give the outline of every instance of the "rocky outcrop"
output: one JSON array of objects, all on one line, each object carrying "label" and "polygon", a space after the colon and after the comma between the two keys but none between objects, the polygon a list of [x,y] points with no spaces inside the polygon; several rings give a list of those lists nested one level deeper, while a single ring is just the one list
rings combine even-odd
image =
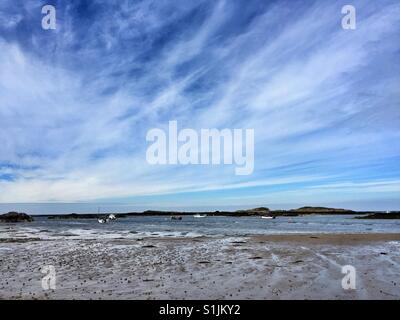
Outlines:
[{"label": "rocky outcrop", "polygon": [[12,223],[21,222],[29,222],[33,221],[33,218],[25,213],[12,212],[8,212],[8,213],[0,215],[0,222]]},{"label": "rocky outcrop", "polygon": [[255,208],[244,210],[239,210],[235,211],[235,215],[240,216],[261,216],[266,215],[270,213],[270,209],[265,207],[257,207],[259,208]]},{"label": "rocky outcrop", "polygon": [[379,212],[381,213],[375,213],[364,216],[359,216],[355,218],[357,219],[400,219],[400,212],[393,212],[385,213]]},{"label": "rocky outcrop", "polygon": [[95,214],[82,214],[72,213],[70,214],[66,214],[54,215],[48,216],[48,219],[93,219],[102,217],[104,214],[103,215]]},{"label": "rocky outcrop", "polygon": [[354,214],[355,212],[351,210],[345,209],[332,208],[322,207],[318,207],[307,206],[296,209],[289,210],[290,212],[294,212],[300,214]]},{"label": "rocky outcrop", "polygon": [[[322,207],[316,207],[307,206],[296,209],[286,210],[271,210],[266,207],[260,207],[249,209],[233,211],[205,211],[197,212],[189,211],[185,212],[177,211],[166,211],[150,210],[139,212],[115,213],[115,217],[119,218],[141,216],[191,216],[195,215],[218,216],[243,217],[258,216],[273,216],[271,217],[287,216],[294,217],[292,216],[319,214],[356,214],[373,213],[371,212],[357,212],[346,209],[342,209]],[[74,213],[70,214],[50,215],[42,215],[42,217],[46,217],[49,219],[103,219],[107,216],[104,214],[81,214]]]}]

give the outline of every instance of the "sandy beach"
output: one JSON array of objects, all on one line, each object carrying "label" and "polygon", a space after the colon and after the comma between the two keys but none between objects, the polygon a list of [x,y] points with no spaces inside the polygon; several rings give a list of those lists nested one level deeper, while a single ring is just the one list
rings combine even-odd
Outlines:
[{"label": "sandy beach", "polygon": [[[40,240],[36,238],[4,238],[0,240],[0,299],[7,299],[400,299],[400,234],[391,234],[328,234],[278,235],[251,235],[244,237],[184,237],[179,238],[153,237],[130,239],[121,238],[105,239],[86,239]],[[344,290],[341,285],[342,278],[341,267],[349,264],[356,268],[356,290]],[[54,265],[56,273],[56,290],[46,290],[42,288],[42,266]]]}]

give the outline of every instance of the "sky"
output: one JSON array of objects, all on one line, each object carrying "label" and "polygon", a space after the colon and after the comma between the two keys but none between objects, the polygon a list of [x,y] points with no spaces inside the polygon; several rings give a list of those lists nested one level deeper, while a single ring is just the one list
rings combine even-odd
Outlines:
[{"label": "sky", "polygon": [[[400,210],[400,2],[396,0],[366,1],[271,1],[251,0],[223,1],[185,0],[163,1],[76,1],[1,0],[0,9],[0,211],[19,209],[29,213],[97,211],[97,207],[118,211],[182,208],[186,210],[254,207],[293,208],[305,205],[321,205],[363,210]],[[153,128],[168,128],[168,121],[177,121],[179,128],[255,129],[254,170],[251,175],[235,175],[234,165],[151,165],[146,160],[146,133]],[[48,3],[56,7],[56,30],[43,30],[41,8]],[[356,8],[356,30],[343,29],[341,8],[350,3]]]}]

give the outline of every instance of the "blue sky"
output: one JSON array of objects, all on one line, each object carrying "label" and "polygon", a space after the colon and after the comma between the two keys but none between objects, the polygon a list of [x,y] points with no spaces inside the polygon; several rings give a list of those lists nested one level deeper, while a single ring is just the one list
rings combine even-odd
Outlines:
[{"label": "blue sky", "polygon": [[[99,205],[123,208],[230,208],[264,205],[273,208],[290,208],[305,205],[327,205],[360,209],[400,209],[400,4],[398,0],[352,1],[357,11],[357,30],[343,30],[341,8],[350,1],[126,1],[64,1],[2,0],[0,7],[0,208],[22,207],[27,212],[58,211],[91,211]],[[149,165],[146,161],[146,132],[153,128],[166,128],[169,120],[177,120],[179,128],[253,128],[255,132],[255,169],[251,176],[236,176],[232,165],[209,166],[203,165]],[[43,30],[41,8],[44,4],[55,4],[57,16],[57,30]]]}]

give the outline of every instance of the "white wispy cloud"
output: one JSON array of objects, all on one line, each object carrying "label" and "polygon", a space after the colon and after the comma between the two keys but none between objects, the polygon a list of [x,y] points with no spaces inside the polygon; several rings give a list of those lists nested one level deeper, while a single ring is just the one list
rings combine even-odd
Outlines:
[{"label": "white wispy cloud", "polygon": [[[19,3],[21,9],[18,14],[15,2],[5,1],[0,8],[0,164],[0,202],[92,201],[150,195],[220,191],[228,200],[230,190],[264,188],[256,198],[283,203],[286,196],[295,201],[310,200],[316,189],[321,189],[327,200],[336,199],[328,189],[338,193],[341,185],[346,197],[369,197],[371,190],[382,190],[384,200],[400,190],[390,182],[400,174],[393,164],[399,156],[400,100],[399,54],[400,6],[395,0],[373,3],[357,2],[357,30],[341,29],[341,1],[304,3],[296,2],[290,8],[278,2],[269,5],[256,1],[247,4],[225,1],[177,2],[171,3],[147,0],[138,2],[121,1],[113,5],[99,0],[85,6],[81,3],[61,3],[57,9],[58,27],[52,36],[39,28],[30,31],[28,26],[40,20],[40,4],[29,1]],[[254,128],[256,135],[256,157],[254,174],[247,177],[235,177],[233,166],[150,166],[145,161],[146,131],[155,127],[166,127],[169,120],[178,120],[178,126],[194,128]],[[231,194],[240,205],[240,195]],[[291,190],[280,190],[284,184]]]}]

